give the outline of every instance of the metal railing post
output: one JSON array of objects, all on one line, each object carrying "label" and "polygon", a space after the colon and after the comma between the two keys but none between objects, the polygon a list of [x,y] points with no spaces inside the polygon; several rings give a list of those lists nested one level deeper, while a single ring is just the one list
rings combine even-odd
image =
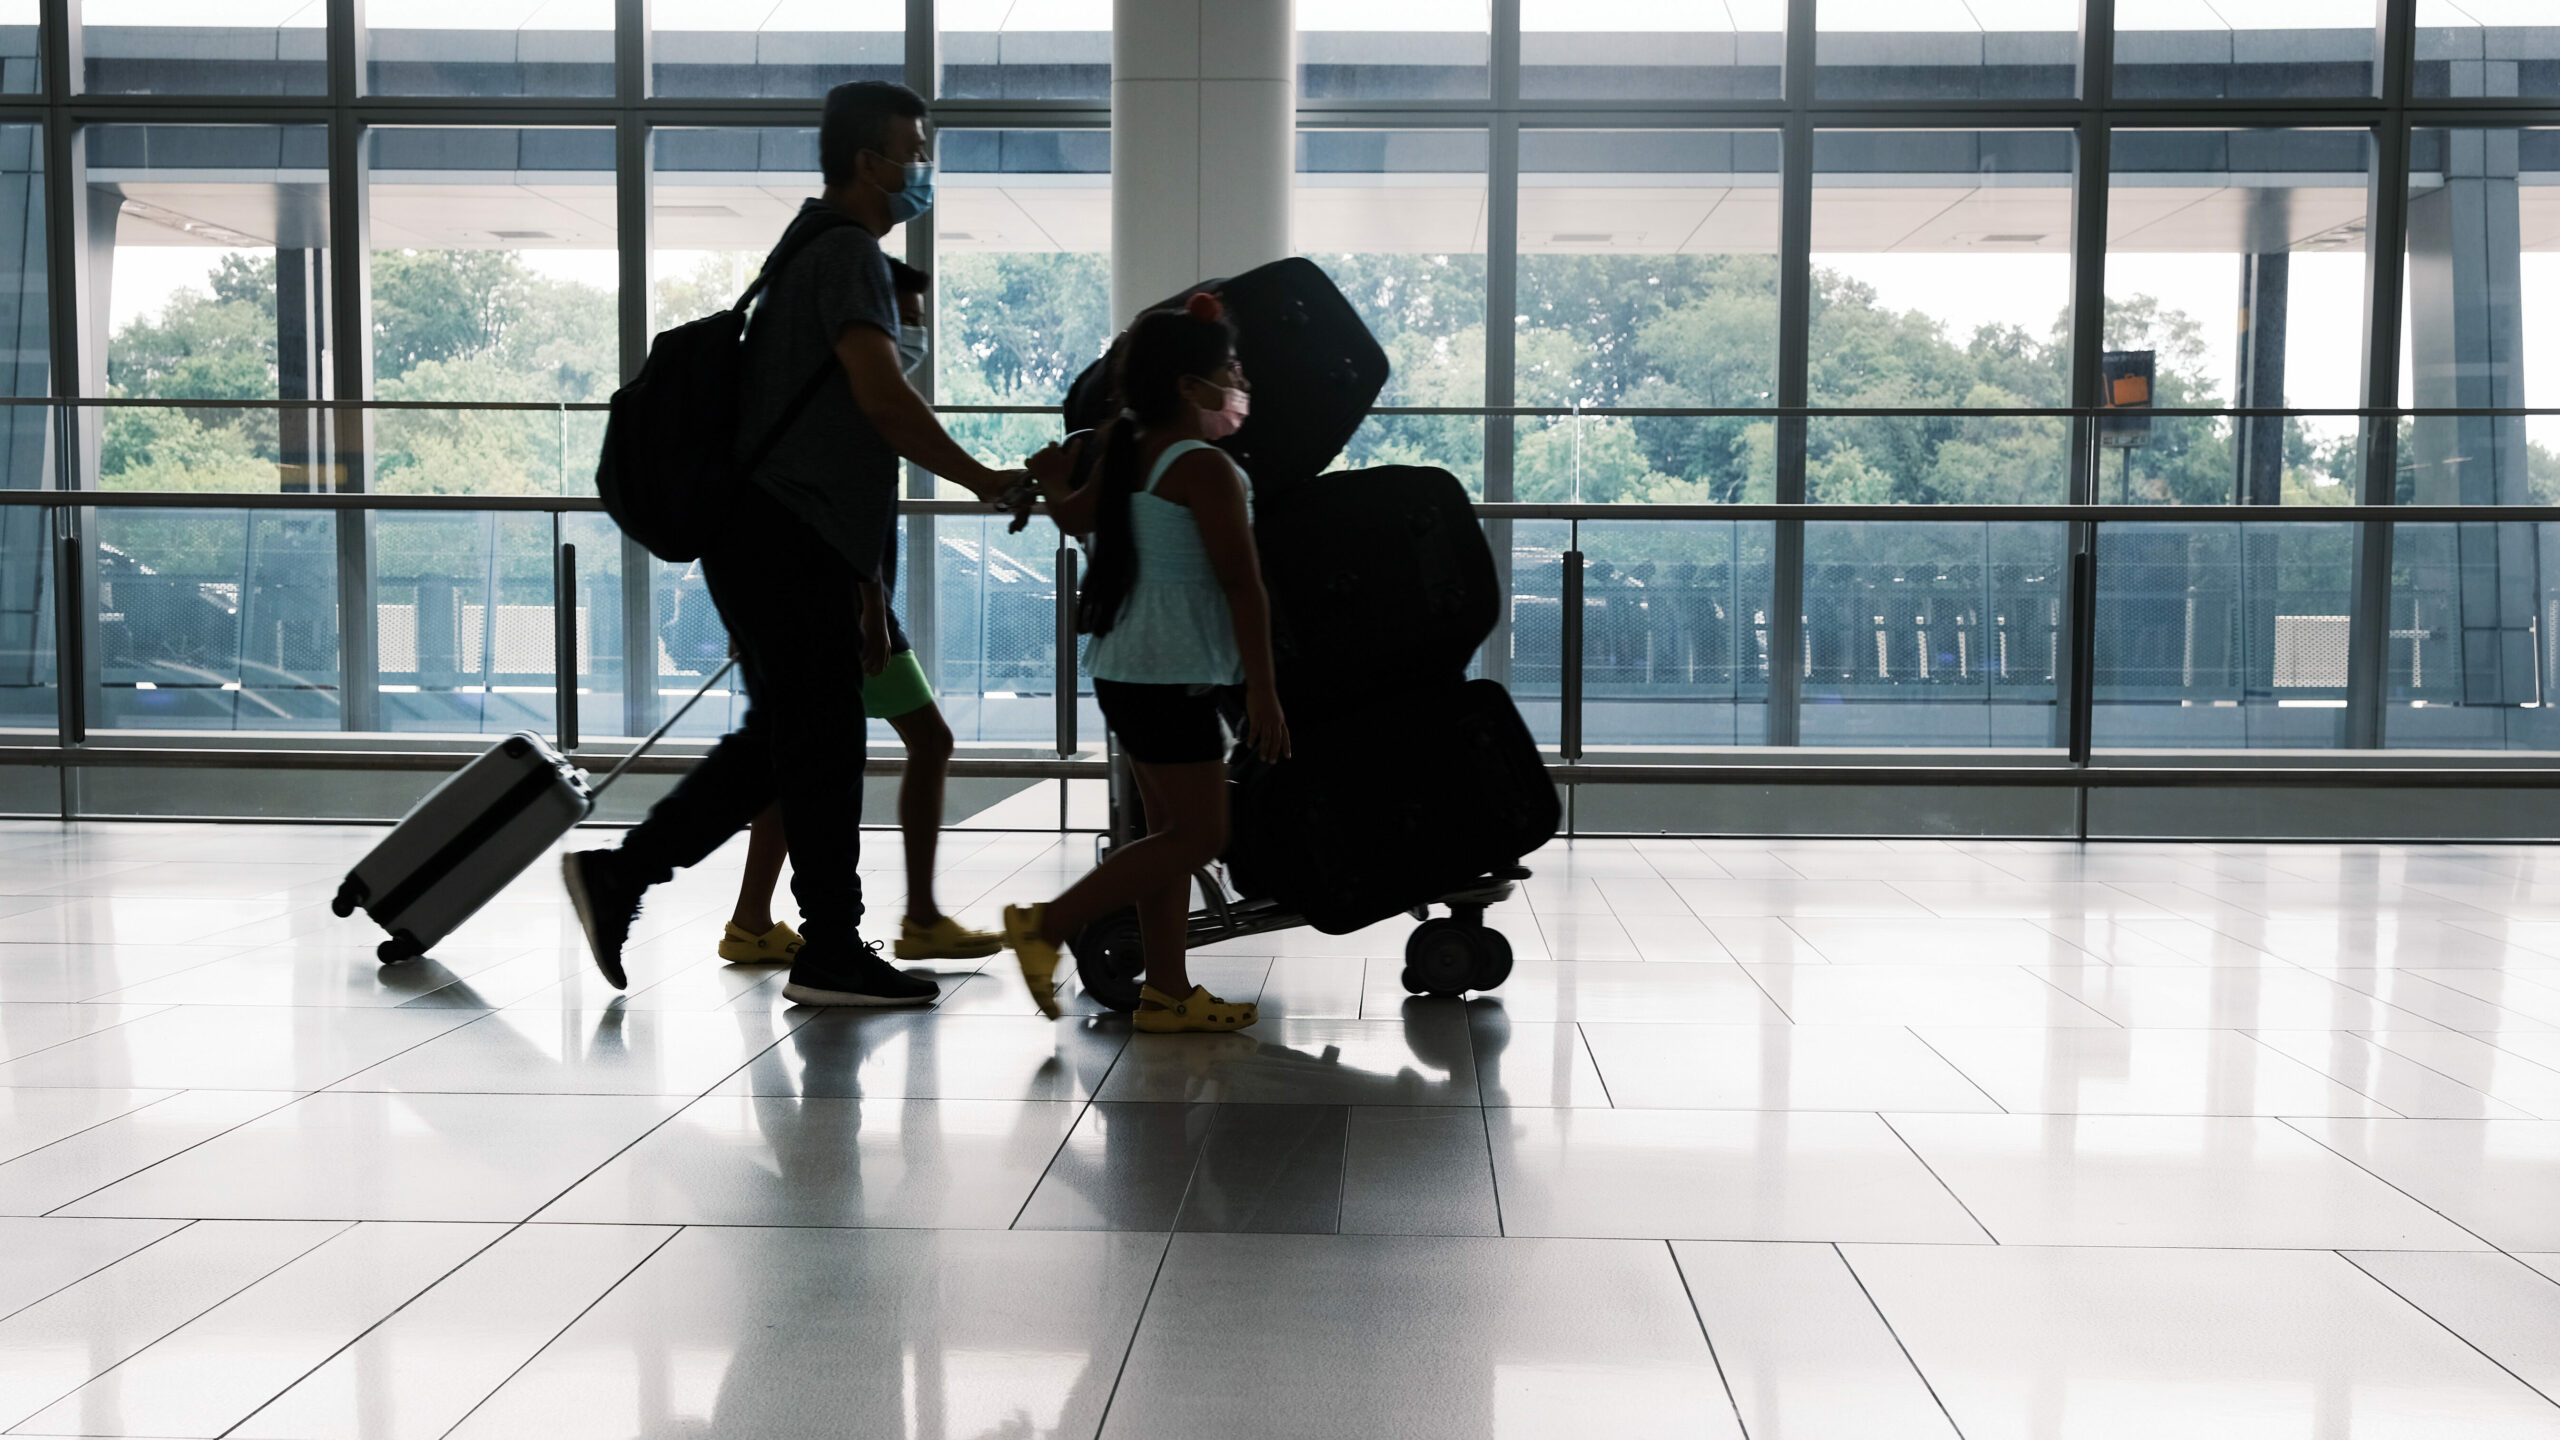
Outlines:
[{"label": "metal railing post", "polygon": [[55,547],[55,593],[57,702],[60,743],[68,747],[86,744],[86,680],[87,670],[80,602],[76,599],[87,590],[82,581],[81,545],[76,530],[76,510],[66,506],[56,510],[59,535]]},{"label": "metal railing post", "polygon": [[1056,595],[1055,636],[1055,748],[1061,759],[1074,754],[1078,746],[1078,668],[1075,641],[1079,553],[1073,544],[1062,544],[1056,553],[1054,574]]},{"label": "metal railing post", "polygon": [[[2086,546],[2072,556],[2072,591],[2071,604],[2074,666],[2070,675],[2069,702],[2069,760],[2074,769],[2086,771],[2090,764],[2094,737],[2094,700],[2098,525],[2092,522],[2078,527],[2086,536]],[[2089,839],[2090,788],[2084,783],[2073,790],[2074,836],[2083,843]]]},{"label": "metal railing post", "polygon": [[[555,638],[555,725],[558,746],[564,753],[575,750],[580,743],[578,706],[579,650],[577,640],[577,580],[575,543],[558,542],[553,609]],[[556,536],[559,522],[555,512],[554,524]]]},{"label": "metal railing post", "polygon": [[1577,521],[1570,547],[1562,557],[1560,623],[1559,752],[1566,761],[1579,761],[1583,752],[1584,555],[1579,549]]}]

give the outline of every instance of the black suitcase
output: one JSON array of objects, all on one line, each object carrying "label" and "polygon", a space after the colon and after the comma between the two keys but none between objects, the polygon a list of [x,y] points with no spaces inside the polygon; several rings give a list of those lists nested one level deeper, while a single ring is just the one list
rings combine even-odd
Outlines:
[{"label": "black suitcase", "polygon": [[[1294,256],[1227,278],[1205,280],[1147,310],[1177,308],[1196,292],[1218,293],[1239,335],[1239,359],[1253,392],[1251,418],[1233,435],[1218,443],[1240,463],[1260,493],[1273,484],[1318,476],[1335,461],[1367,415],[1390,375],[1387,357],[1353,307],[1318,265]],[[1068,431],[1093,428],[1108,416],[1108,355],[1088,366],[1071,385],[1064,411]]]},{"label": "black suitcase", "polygon": [[1382,697],[1405,689],[1455,685],[1494,627],[1503,601],[1493,555],[1464,488],[1448,471],[1416,466],[1391,466],[1331,473],[1260,495],[1254,517],[1265,587],[1272,600],[1274,645],[1283,704],[1295,720],[1317,723],[1347,706],[1365,711]]},{"label": "black suitcase", "polygon": [[1479,679],[1407,695],[1372,712],[1371,724],[1298,747],[1293,758],[1271,766],[1246,757],[1234,766],[1234,814],[1227,860],[1230,878],[1242,895],[1273,898],[1324,933],[1343,934],[1437,900],[1518,861],[1552,839],[1562,819],[1562,803],[1535,742],[1503,687]]}]

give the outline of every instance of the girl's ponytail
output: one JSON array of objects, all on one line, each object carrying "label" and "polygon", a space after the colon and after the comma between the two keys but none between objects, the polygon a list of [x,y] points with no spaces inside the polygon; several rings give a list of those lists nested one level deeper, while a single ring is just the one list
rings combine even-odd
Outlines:
[{"label": "girl's ponytail", "polygon": [[1142,314],[1114,348],[1110,393],[1124,408],[1086,443],[1100,442],[1097,477],[1103,487],[1090,546],[1090,570],[1077,601],[1078,632],[1100,636],[1111,630],[1137,578],[1139,562],[1132,533],[1131,498],[1142,486],[1139,429],[1174,421],[1185,405],[1179,386],[1184,377],[1206,378],[1234,360],[1235,332],[1216,310],[1214,297],[1199,296],[1209,304]]},{"label": "girl's ponytail", "polygon": [[1110,630],[1136,578],[1137,559],[1132,538],[1130,499],[1138,487],[1139,449],[1136,424],[1125,411],[1106,421],[1089,441],[1101,447],[1095,476],[1103,488],[1097,508],[1088,573],[1077,597],[1076,625],[1079,633],[1101,636]]}]

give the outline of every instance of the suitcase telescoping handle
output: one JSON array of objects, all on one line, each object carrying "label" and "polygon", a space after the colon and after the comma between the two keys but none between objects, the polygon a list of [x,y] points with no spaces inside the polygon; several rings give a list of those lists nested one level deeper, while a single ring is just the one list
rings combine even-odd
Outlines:
[{"label": "suitcase telescoping handle", "polygon": [[597,797],[622,777],[634,762],[647,752],[702,699],[738,665],[737,659],[733,655],[654,731],[627,754],[589,791],[588,800],[591,808]]}]

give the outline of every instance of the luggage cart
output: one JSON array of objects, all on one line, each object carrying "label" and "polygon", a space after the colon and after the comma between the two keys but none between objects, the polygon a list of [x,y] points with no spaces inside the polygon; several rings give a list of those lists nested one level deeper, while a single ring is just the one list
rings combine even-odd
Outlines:
[{"label": "luggage cart", "polygon": [[[1487,908],[1509,899],[1531,871],[1516,864],[1485,875],[1459,889],[1410,909],[1417,925],[1407,939],[1401,981],[1408,993],[1451,997],[1498,988],[1512,972],[1513,952],[1506,935],[1485,923]],[[1083,988],[1106,1007],[1124,1012],[1137,1009],[1144,971],[1140,931],[1134,911],[1123,908],[1092,923],[1069,940]],[[1191,948],[1308,925],[1307,918],[1267,898],[1248,899],[1233,894],[1218,864],[1195,871],[1193,879],[1206,905],[1188,916],[1187,935]],[[1096,863],[1103,862],[1115,846],[1137,839],[1142,810],[1129,766],[1113,739],[1106,738],[1109,773],[1108,831],[1096,840]],[[1433,904],[1447,908],[1447,916],[1433,917]]]}]

